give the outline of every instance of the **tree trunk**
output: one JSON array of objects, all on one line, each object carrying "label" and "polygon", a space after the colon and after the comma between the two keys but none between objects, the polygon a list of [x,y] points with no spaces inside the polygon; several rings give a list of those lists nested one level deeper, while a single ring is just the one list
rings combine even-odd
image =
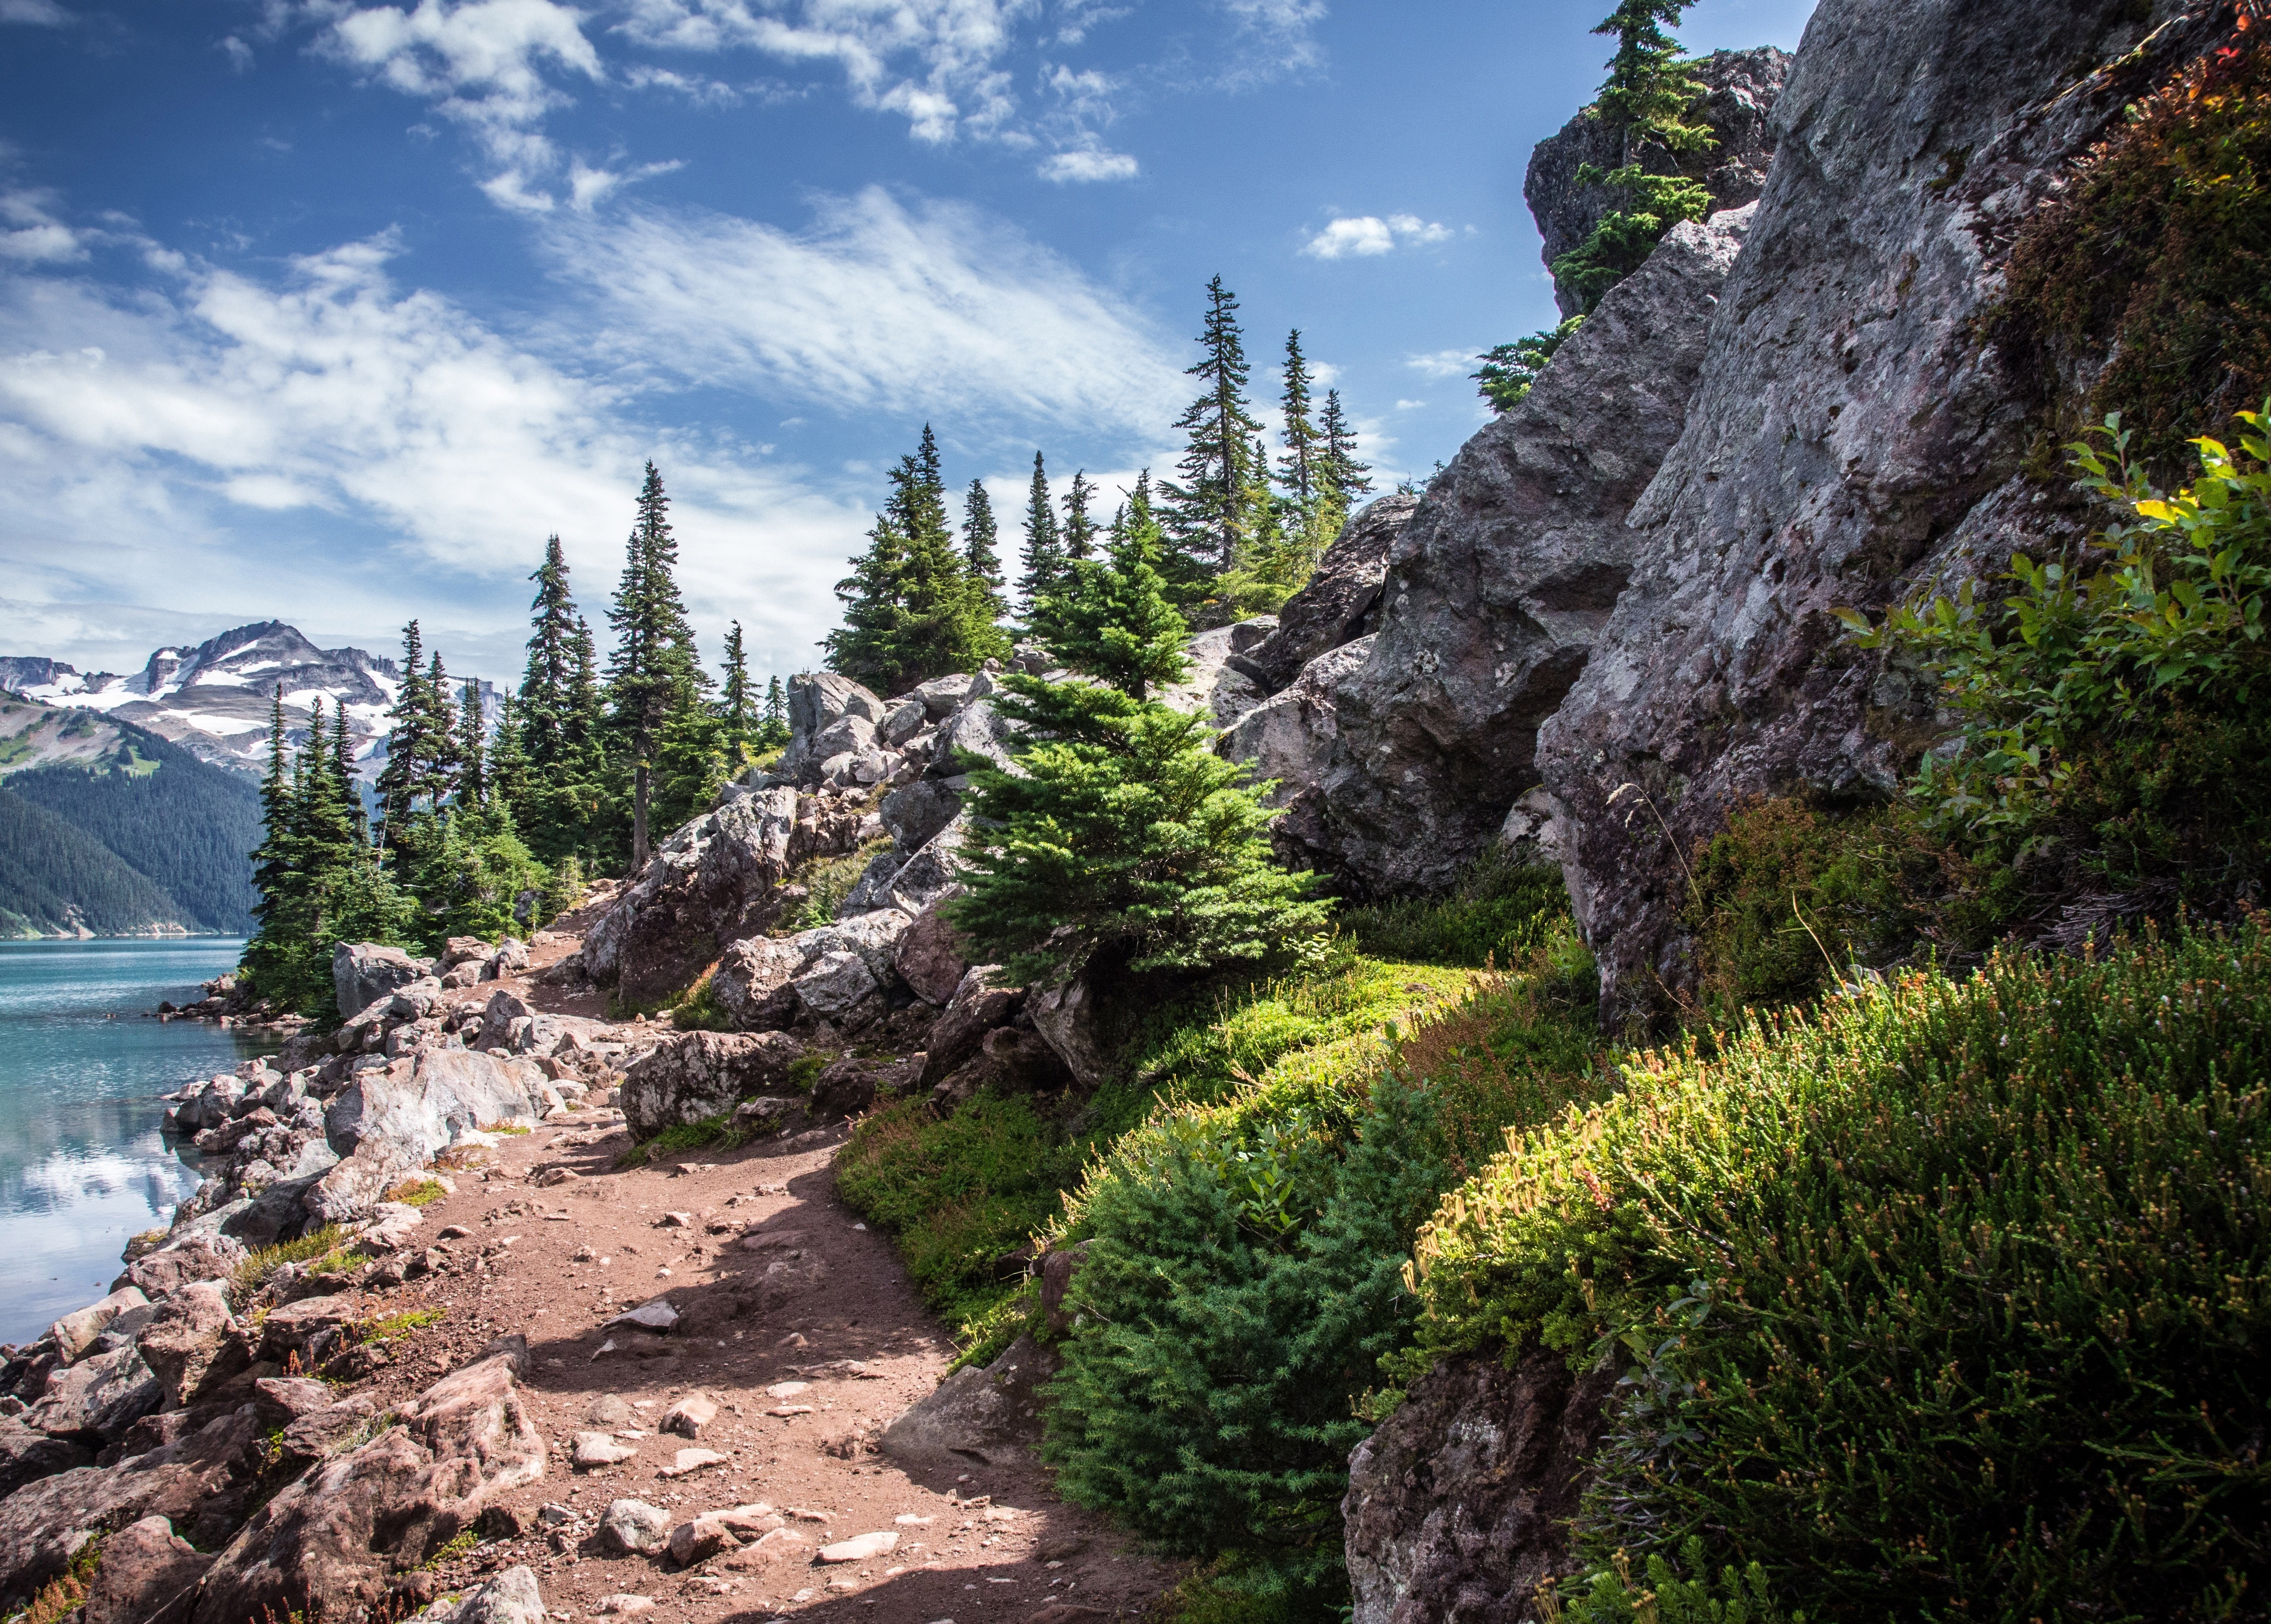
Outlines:
[{"label": "tree trunk", "polygon": [[650,786],[650,770],[647,763],[642,759],[636,767],[635,782],[632,875],[634,878],[644,869],[649,857],[648,818]]}]

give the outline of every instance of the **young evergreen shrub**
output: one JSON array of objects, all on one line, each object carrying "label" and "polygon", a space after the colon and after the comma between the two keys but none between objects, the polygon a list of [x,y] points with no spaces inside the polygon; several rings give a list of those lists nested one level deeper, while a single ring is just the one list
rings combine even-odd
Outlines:
[{"label": "young evergreen shrub", "polygon": [[1619,1350],[1634,1362],[1577,1532],[1592,1556],[1702,1540],[1711,1564],[1754,1562],[1816,1618],[2249,1617],[2271,1579],[2271,1473],[2261,1459],[2271,1342],[2271,935],[2254,916],[2235,930],[2122,944],[2100,961],[1999,955],[1966,982],[1920,972],[1831,999],[1817,1015],[1746,1024],[1705,1061],[1692,1046],[1628,1066],[1624,1093],[1519,1142],[1445,1203],[1418,1241],[1411,1281],[1424,1304],[1418,1342],[1392,1367],[1415,1375],[1446,1352],[1545,1343],[1582,1365]]},{"label": "young evergreen shrub", "polygon": [[1508,1122],[1538,1122],[1600,1084],[1590,1011],[1540,1002],[1526,985],[1495,982],[1434,1028],[1428,1047],[1406,1041],[1386,1068],[1339,1072],[1286,1067],[1217,1106],[1165,1114],[1122,1139],[1091,1174],[1075,1206],[1087,1248],[1071,1303],[1083,1318],[1065,1344],[1044,1450],[1068,1499],[1106,1509],[1176,1554],[1227,1559],[1223,1581],[1322,1605],[1344,1586],[1338,1511],[1349,1450],[1372,1429],[1357,1403],[1379,1383],[1378,1361],[1409,1338],[1413,1303],[1399,1276],[1410,1240],[1442,1191],[1497,1143]]}]

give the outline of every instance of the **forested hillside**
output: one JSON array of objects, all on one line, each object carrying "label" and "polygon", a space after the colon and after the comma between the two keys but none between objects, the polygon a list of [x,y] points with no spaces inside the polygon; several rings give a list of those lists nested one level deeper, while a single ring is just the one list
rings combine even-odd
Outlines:
[{"label": "forested hillside", "polygon": [[6,855],[0,859],[0,912],[10,932],[89,931],[98,935],[134,933],[167,926],[235,935],[249,931],[253,893],[249,853],[260,838],[257,786],[131,724],[107,720],[100,725],[117,736],[113,746],[88,764],[62,763],[15,772],[0,792]]},{"label": "forested hillside", "polygon": [[94,838],[55,813],[5,787],[0,787],[0,927],[11,935],[89,933],[101,935],[137,934],[169,924],[186,925],[182,912],[163,890]]}]

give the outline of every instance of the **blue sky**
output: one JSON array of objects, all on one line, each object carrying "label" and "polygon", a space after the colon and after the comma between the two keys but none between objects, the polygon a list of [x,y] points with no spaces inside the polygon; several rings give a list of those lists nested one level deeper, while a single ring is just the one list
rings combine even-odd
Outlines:
[{"label": "blue sky", "polygon": [[[1218,271],[1239,295],[1262,397],[1291,326],[1344,396],[1383,488],[1448,457],[1485,417],[1467,376],[1476,350],[1549,324],[1554,312],[1520,184],[1530,148],[1590,97],[1608,43],[1589,34],[1607,0],[617,0],[573,6],[553,0],[0,1],[0,650],[124,670],[154,647],[271,616],[383,652],[413,614],[458,672],[517,673],[530,570],[556,530],[595,623],[618,568],[644,458],[655,458],[674,499],[687,592],[708,655],[737,617],[761,670],[803,669],[838,607],[829,592],[884,492],[882,472],[932,422],[957,485],[985,477],[1009,530],[1037,446],[1061,482],[1083,466],[1109,490],[1172,461],[1203,282]],[[1691,49],[1798,41],[1812,0],[1699,0],[1681,33]]]}]

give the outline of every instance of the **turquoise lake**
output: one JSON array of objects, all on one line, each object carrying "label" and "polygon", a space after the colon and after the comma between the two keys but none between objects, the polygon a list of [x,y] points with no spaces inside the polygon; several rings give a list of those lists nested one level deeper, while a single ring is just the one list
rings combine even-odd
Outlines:
[{"label": "turquoise lake", "polygon": [[55,1318],[103,1294],[123,1267],[121,1254],[130,1236],[161,1224],[200,1181],[194,1151],[176,1156],[161,1137],[162,1095],[190,1079],[232,1069],[239,1062],[274,1048],[205,1023],[144,1018],[162,999],[182,1003],[199,997],[198,985],[234,966],[243,943],[233,939],[194,938],[181,941],[0,942],[0,1342],[20,1343],[40,1335]]}]

